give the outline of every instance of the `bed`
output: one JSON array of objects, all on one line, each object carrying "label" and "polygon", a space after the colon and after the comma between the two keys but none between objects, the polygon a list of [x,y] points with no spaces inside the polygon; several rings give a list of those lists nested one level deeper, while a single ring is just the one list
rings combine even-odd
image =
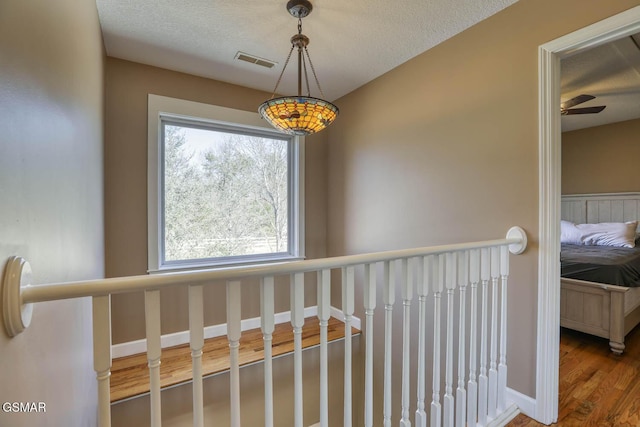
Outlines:
[{"label": "bed", "polygon": [[[625,347],[625,337],[640,321],[640,245],[633,248],[615,247],[604,244],[585,244],[585,242],[567,242],[566,234],[562,233],[565,243],[561,243],[561,295],[560,320],[561,326],[608,339],[612,352],[622,354]],[[569,223],[587,227],[603,223],[629,223],[640,219],[640,193],[618,193],[612,194],[565,195],[561,199],[563,227]],[[635,238],[637,239],[639,228],[635,228]]]}]

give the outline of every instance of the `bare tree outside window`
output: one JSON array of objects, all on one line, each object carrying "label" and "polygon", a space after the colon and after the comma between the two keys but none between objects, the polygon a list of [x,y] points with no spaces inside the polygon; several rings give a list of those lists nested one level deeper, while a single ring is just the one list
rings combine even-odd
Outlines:
[{"label": "bare tree outside window", "polygon": [[289,140],[234,133],[170,123],[164,123],[164,256],[166,261],[173,261],[233,257],[246,255],[284,253],[288,252],[289,208],[288,162]]}]

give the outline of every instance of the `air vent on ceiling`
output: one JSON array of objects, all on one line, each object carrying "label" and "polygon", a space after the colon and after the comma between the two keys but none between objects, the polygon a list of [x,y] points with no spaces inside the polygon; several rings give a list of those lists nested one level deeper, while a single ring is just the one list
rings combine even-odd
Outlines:
[{"label": "air vent on ceiling", "polygon": [[251,63],[264,67],[268,68],[272,68],[276,63],[276,62],[245,53],[241,52],[237,52],[235,59],[236,59]]}]

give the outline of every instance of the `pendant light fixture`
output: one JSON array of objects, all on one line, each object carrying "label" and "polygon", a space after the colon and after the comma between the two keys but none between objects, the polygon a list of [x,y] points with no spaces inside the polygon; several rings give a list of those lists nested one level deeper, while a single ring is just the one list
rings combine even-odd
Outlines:
[{"label": "pendant light fixture", "polygon": [[[338,107],[331,103],[322,99],[311,97],[307,68],[307,61],[321,96],[324,96],[308,52],[309,38],[302,33],[302,19],[310,14],[313,5],[307,0],[291,0],[286,4],[287,9],[292,16],[298,19],[298,33],[291,38],[291,48],[275,87],[271,98],[260,105],[258,111],[273,127],[287,134],[302,135],[309,135],[323,130],[335,120],[339,112]],[[298,94],[295,96],[275,97],[276,92],[295,47],[297,48],[298,70]],[[303,76],[306,87],[307,95],[302,95]]]}]

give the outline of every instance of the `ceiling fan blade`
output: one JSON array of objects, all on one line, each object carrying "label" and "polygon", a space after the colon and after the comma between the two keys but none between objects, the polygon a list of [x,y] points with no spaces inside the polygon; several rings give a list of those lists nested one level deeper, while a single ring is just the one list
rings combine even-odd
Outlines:
[{"label": "ceiling fan blade", "polygon": [[585,114],[589,114],[598,113],[605,109],[607,107],[605,106],[598,106],[594,107],[576,108],[574,109],[564,110],[563,114],[566,115]]},{"label": "ceiling fan blade", "polygon": [[570,99],[562,103],[561,104],[561,108],[566,109],[570,108],[576,105],[586,102],[590,100],[595,99],[595,96],[583,94]]}]

